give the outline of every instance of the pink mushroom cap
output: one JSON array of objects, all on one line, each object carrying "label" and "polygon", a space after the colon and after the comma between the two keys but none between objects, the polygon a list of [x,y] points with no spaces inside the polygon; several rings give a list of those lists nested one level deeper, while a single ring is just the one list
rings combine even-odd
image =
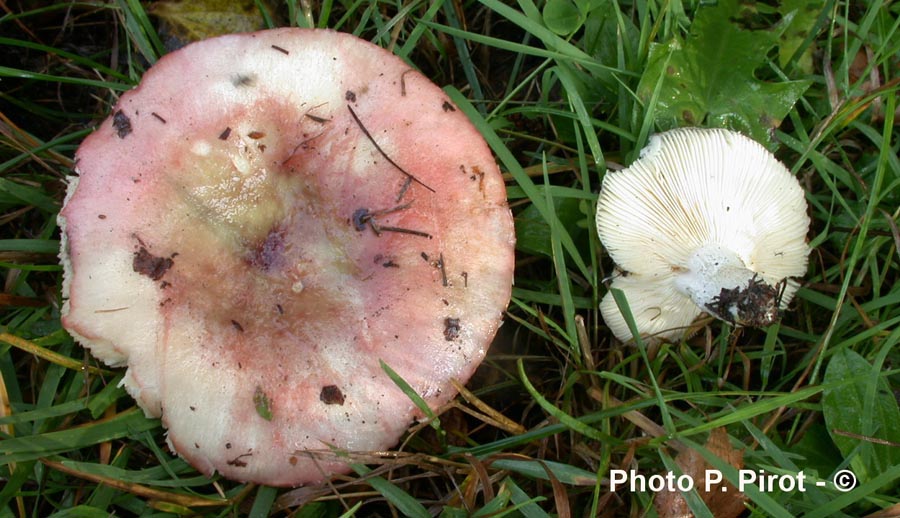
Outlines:
[{"label": "pink mushroom cap", "polygon": [[376,451],[392,447],[420,412],[381,367],[388,364],[435,410],[455,396],[452,380],[467,381],[482,360],[499,326],[511,293],[515,238],[503,181],[488,147],[474,127],[439,88],[388,51],[352,36],[325,30],[280,29],[202,40],[164,57],[147,72],[137,88],[121,96],[112,114],[79,148],[65,206],[60,215],[64,272],[63,325],[98,358],[111,366],[128,366],[123,385],[149,416],[162,418],[171,447],[203,473],[278,486],[312,484],[349,470],[347,458],[333,452]]}]

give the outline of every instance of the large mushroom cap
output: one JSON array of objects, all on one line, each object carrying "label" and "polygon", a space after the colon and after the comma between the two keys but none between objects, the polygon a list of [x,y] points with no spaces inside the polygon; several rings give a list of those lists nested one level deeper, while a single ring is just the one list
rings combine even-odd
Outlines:
[{"label": "large mushroom cap", "polygon": [[[734,324],[755,326],[772,324],[795,293],[796,283],[790,279],[805,274],[809,248],[805,239],[809,224],[804,193],[798,182],[784,166],[760,144],[736,132],[720,129],[683,128],[655,135],[631,167],[605,175],[598,202],[597,219],[598,236],[621,271],[610,287],[624,291],[639,332],[656,338],[677,340],[703,311]],[[608,293],[601,302],[601,314],[617,338],[624,341],[633,338],[613,298]]]},{"label": "large mushroom cap", "polygon": [[128,365],[124,385],[149,416],[161,416],[171,445],[202,472],[273,485],[309,484],[349,469],[339,456],[310,452],[383,450],[392,446],[418,414],[415,406],[382,369],[383,360],[435,409],[456,395],[450,380],[467,380],[483,358],[509,300],[512,280],[514,232],[501,175],[483,139],[440,89],[389,52],[351,36],[329,31],[283,29],[209,39],[165,56],[147,73],[138,88],[123,95],[109,118],[81,145],[63,212],[64,326],[99,358],[110,365]]}]

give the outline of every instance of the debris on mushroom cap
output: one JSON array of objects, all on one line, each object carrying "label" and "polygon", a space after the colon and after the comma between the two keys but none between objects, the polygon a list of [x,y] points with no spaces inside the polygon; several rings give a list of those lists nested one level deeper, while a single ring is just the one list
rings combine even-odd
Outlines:
[{"label": "debris on mushroom cap", "polygon": [[501,321],[512,288],[514,233],[503,181],[490,151],[475,128],[438,87],[387,51],[349,35],[323,30],[280,29],[204,40],[166,56],[147,72],[138,88],[123,95],[107,120],[80,147],[63,212],[64,326],[106,364],[128,366],[123,384],[149,416],[161,416],[171,446],[199,470],[239,480],[286,486],[317,482],[350,468],[333,450],[368,451],[389,449],[420,413],[384,371],[380,361],[392,368],[435,409],[455,396],[452,380],[466,381],[481,361]]},{"label": "debris on mushroom cap", "polygon": [[[720,129],[682,128],[655,135],[631,167],[605,175],[596,214],[599,237],[619,270],[610,288],[623,290],[640,334],[659,339],[675,340],[683,336],[687,328],[703,311],[735,325],[762,326],[775,322],[798,288],[794,278],[805,274],[809,249],[806,239],[809,222],[804,193],[797,180],[771,153],[754,141],[738,133]],[[601,301],[601,314],[617,338],[626,342],[633,336],[610,293]]]}]

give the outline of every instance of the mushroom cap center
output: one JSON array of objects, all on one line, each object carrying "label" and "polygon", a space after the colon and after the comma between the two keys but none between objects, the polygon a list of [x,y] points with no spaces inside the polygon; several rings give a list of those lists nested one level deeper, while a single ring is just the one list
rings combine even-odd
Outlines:
[{"label": "mushroom cap center", "polygon": [[60,214],[64,284],[63,325],[98,358],[112,365],[128,365],[123,384],[148,415],[161,417],[169,444],[201,472],[281,487],[319,482],[333,474],[349,472],[352,459],[336,452],[382,451],[392,446],[421,411],[383,368],[387,365],[434,410],[456,396],[455,382],[466,382],[484,356],[511,295],[515,236],[502,177],[490,150],[468,118],[449,101],[443,91],[391,53],[352,36],[331,31],[287,28],[213,38],[166,55],[143,76],[140,86],[122,95],[110,118],[80,145],[65,207]]}]

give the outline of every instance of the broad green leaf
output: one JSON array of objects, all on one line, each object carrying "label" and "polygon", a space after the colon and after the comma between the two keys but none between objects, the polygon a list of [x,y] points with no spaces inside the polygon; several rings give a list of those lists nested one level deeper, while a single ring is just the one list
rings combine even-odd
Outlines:
[{"label": "broad green leaf", "polygon": [[639,33],[632,20],[622,16],[617,11],[615,3],[610,0],[601,0],[586,14],[584,36],[581,42],[587,52],[608,66],[618,66],[618,52],[622,51],[630,57],[634,57],[639,43]]},{"label": "broad green leaf", "polygon": [[[518,250],[531,254],[552,257],[551,242],[551,231],[549,223],[544,219],[535,205],[531,205],[516,215],[515,226],[517,239],[516,246]],[[580,209],[580,200],[573,198],[563,198],[553,197],[553,203],[555,212],[562,226],[568,230],[579,247],[583,249],[582,243],[587,240],[587,231],[577,225],[587,217]]]},{"label": "broad green leaf", "polygon": [[149,12],[164,21],[163,30],[168,36],[182,43],[186,43],[224,34],[255,31],[265,28],[266,20],[254,0],[195,0],[188,1],[167,0],[151,3]]},{"label": "broad green leaf", "polygon": [[638,86],[638,97],[646,104],[654,95],[657,84],[661,84],[653,118],[658,126],[665,130],[680,126],[724,127],[740,131],[769,147],[774,145],[771,135],[809,85],[809,81],[762,82],[755,77],[755,72],[765,64],[766,54],[776,45],[777,35],[774,31],[742,29],[732,20],[738,9],[738,0],[723,0],[714,6],[700,8],[685,41],[677,37],[666,43],[652,46],[646,70]]},{"label": "broad green leaf", "polygon": [[[892,466],[900,465],[900,448],[875,442],[879,440],[900,443],[900,410],[894,395],[884,377],[873,371],[873,366],[863,357],[847,348],[836,350],[825,371],[822,404],[825,422],[832,439],[845,458],[850,460],[851,468],[862,483],[871,480]],[[875,441],[865,440],[872,437]]]},{"label": "broad green leaf", "polygon": [[836,470],[841,461],[841,454],[832,441],[826,426],[820,422],[806,429],[798,442],[791,444],[790,454],[798,456],[795,460],[804,470],[816,473],[820,476],[826,476]]},{"label": "broad green leaf", "polygon": [[565,36],[574,32],[583,24],[584,17],[578,7],[570,0],[548,0],[544,6],[542,15],[546,26],[556,34]]},{"label": "broad green leaf", "polygon": [[599,70],[589,71],[581,67],[571,67],[573,73],[586,87],[582,95],[588,102],[599,101],[617,106],[620,113],[631,109],[632,103],[631,95],[625,96],[622,80],[625,75],[622,71],[613,71],[612,67],[621,67],[631,72],[643,69],[643,58],[639,58],[640,36],[639,30],[629,17],[621,15],[614,0],[599,0],[594,7],[588,10],[584,24],[583,36],[580,42],[586,52],[595,58],[597,62],[609,66],[611,70]]}]

